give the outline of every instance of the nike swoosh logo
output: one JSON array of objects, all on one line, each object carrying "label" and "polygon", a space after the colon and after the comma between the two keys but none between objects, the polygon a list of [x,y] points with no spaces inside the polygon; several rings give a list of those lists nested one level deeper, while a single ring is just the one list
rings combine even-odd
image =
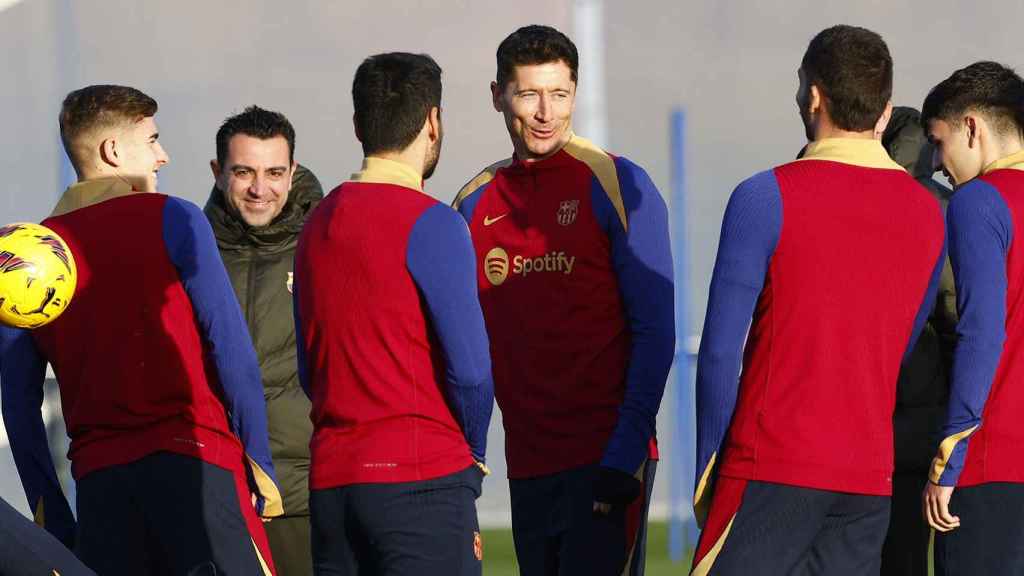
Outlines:
[{"label": "nike swoosh logo", "polygon": [[508,215],[508,213],[505,213],[493,218],[486,216],[485,217],[483,222],[484,226],[489,226],[495,223]]}]

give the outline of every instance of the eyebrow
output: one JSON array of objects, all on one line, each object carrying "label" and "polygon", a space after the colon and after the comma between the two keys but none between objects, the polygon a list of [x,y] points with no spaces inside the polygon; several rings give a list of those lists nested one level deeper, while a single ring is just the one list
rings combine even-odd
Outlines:
[{"label": "eyebrow", "polygon": [[[254,167],[242,164],[235,164],[230,167],[232,171],[241,169],[256,172],[256,170]],[[278,166],[272,166],[267,168],[266,171],[270,171],[277,170],[287,171],[288,166],[284,165],[280,165]]]},{"label": "eyebrow", "polygon": [[157,140],[159,137],[159,133],[157,132],[158,133],[154,133],[149,137],[150,139],[151,140]]}]

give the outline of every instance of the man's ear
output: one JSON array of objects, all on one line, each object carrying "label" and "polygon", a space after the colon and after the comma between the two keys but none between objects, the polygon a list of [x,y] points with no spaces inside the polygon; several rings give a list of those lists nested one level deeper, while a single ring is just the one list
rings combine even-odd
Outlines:
[{"label": "man's ear", "polygon": [[219,180],[222,172],[220,165],[216,159],[210,159],[210,166],[213,176],[215,180]]},{"label": "man's ear", "polygon": [[882,114],[876,122],[873,134],[876,139],[881,139],[884,134],[892,115],[893,106],[891,101],[888,101]]},{"label": "man's ear", "polygon": [[820,89],[816,84],[811,84],[809,90],[808,107],[808,111],[811,117],[819,115],[824,104],[824,99]]},{"label": "man's ear", "polygon": [[113,167],[118,167],[121,165],[122,161],[120,157],[116,139],[112,138],[107,138],[102,141],[99,146],[99,152],[101,161]]},{"label": "man's ear", "polygon": [[492,99],[492,105],[497,112],[504,112],[503,91],[496,81],[492,81],[490,84],[490,88]]},{"label": "man's ear", "polygon": [[439,139],[441,134],[440,113],[439,107],[432,107],[426,119],[426,127],[428,131],[428,136],[431,142],[435,142]]},{"label": "man's ear", "polygon": [[355,136],[358,141],[362,142],[362,136],[359,129],[355,114],[353,114],[352,120],[353,128]]},{"label": "man's ear", "polygon": [[964,128],[968,140],[967,144],[969,148],[974,148],[979,139],[979,131],[980,127],[977,120],[974,116],[969,115],[964,117]]},{"label": "man's ear", "polygon": [[288,180],[288,188],[289,192],[292,189],[294,181],[294,176],[297,170],[298,165],[297,161],[293,161],[290,168],[290,172]]}]

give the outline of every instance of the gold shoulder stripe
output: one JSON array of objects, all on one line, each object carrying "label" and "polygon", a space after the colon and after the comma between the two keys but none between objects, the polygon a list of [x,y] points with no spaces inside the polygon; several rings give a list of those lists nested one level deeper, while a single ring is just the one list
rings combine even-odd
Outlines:
[{"label": "gold shoulder stripe", "polygon": [[620,219],[624,231],[628,231],[628,225],[617,172],[613,159],[604,151],[588,140],[578,136],[574,135],[563,149],[571,156],[586,164],[594,174],[613,205]]},{"label": "gold shoulder stripe", "polygon": [[512,158],[507,158],[491,165],[486,168],[466,184],[462,188],[457,195],[452,204],[453,208],[457,209],[465,198],[471,194],[481,186],[491,181],[494,177],[498,169],[509,166],[512,162]]},{"label": "gold shoulder stripe", "polygon": [[708,514],[711,499],[709,486],[711,478],[711,473],[714,467],[717,456],[717,452],[712,454],[705,469],[702,474],[695,493],[693,503],[695,520],[702,526]]},{"label": "gold shoulder stripe", "polygon": [[939,447],[938,453],[933,460],[929,477],[932,482],[937,484],[947,465],[953,451],[956,445],[959,441],[973,433],[979,426],[975,426],[950,436],[943,440]]},{"label": "gold shoulder stripe", "polygon": [[734,522],[736,515],[734,514],[723,532],[719,537],[715,544],[693,569],[691,576],[706,576],[710,571],[722,548]]},{"label": "gold shoulder stripe", "polygon": [[247,454],[246,457],[261,496],[264,498],[264,507],[262,516],[267,517],[273,517],[280,516],[284,514],[282,497],[277,486],[267,473],[250,457]]}]

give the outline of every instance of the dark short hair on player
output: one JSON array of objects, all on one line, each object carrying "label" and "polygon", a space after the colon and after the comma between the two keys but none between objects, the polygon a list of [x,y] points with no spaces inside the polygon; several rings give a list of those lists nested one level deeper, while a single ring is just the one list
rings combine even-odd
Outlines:
[{"label": "dark short hair on player", "polygon": [[239,134],[245,135],[262,140],[266,140],[280,136],[285,138],[288,144],[289,152],[289,161],[294,163],[295,131],[292,125],[284,115],[278,112],[269,111],[253,105],[246,108],[243,112],[228,118],[222,123],[216,135],[216,150],[218,164],[223,166],[226,159],[231,138]]},{"label": "dark short hair on player", "polygon": [[440,108],[442,95],[441,68],[429,55],[396,52],[371,56],[362,62],[355,73],[352,89],[355,125],[365,155],[382,152],[402,151],[412,143],[420,132],[432,108]]},{"label": "dark short hair on player", "polygon": [[886,44],[880,35],[864,28],[846,25],[837,25],[824,30],[812,39],[802,59],[801,67],[808,83],[817,86],[825,100],[829,115],[833,123],[842,130],[860,132],[872,129],[884,111],[892,95],[893,62]]},{"label": "dark short hair on player", "polygon": [[498,47],[496,55],[497,63],[496,83],[503,88],[513,74],[515,66],[543,64],[562,61],[569,67],[572,82],[577,83],[578,65],[578,53],[575,44],[564,34],[552,27],[540,25],[529,25],[518,29],[503,40]]},{"label": "dark short hair on player", "polygon": [[943,120],[955,128],[959,128],[964,114],[970,111],[983,115],[997,133],[1004,135],[1021,133],[1024,122],[1022,107],[1024,103],[1024,81],[1013,69],[991,61],[980,61],[958,70],[930,90],[923,104],[921,121],[926,130],[929,122],[934,119]]},{"label": "dark short hair on player", "polygon": [[58,118],[61,138],[66,152],[76,170],[80,172],[82,151],[79,146],[81,138],[101,129],[107,129],[122,125],[129,125],[156,114],[158,107],[157,103],[153,98],[134,88],[116,85],[92,85],[70,92],[64,99]]}]

